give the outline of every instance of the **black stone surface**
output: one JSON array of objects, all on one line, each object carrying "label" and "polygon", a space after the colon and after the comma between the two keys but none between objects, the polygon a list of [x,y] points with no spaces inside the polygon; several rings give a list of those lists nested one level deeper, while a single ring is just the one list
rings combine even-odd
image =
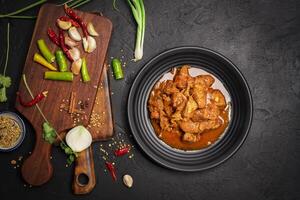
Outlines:
[{"label": "black stone surface", "polygon": [[[33,147],[35,141],[32,126],[26,122],[27,136],[21,147],[10,153],[0,153],[0,199],[67,199],[202,199],[220,199],[224,200],[241,199],[272,199],[285,200],[300,199],[299,185],[300,149],[300,111],[300,1],[296,0],[280,1],[247,0],[209,1],[183,0],[145,1],[147,20],[143,61],[136,63],[131,62],[135,39],[135,25],[125,1],[118,1],[119,12],[114,11],[110,0],[93,0],[92,2],[79,8],[85,11],[100,11],[111,19],[114,25],[114,29],[108,57],[119,57],[123,55],[127,65],[125,69],[125,80],[115,81],[111,76],[112,101],[117,133],[121,133],[121,137],[135,146],[133,159],[121,158],[116,161],[119,180],[114,183],[108,173],[103,171],[104,167],[99,148],[100,143],[94,144],[97,185],[90,195],[76,197],[71,193],[72,167],[65,168],[65,155],[57,148],[53,148],[54,175],[50,182],[41,187],[31,188],[22,181],[20,174],[20,168],[14,169],[9,162],[21,156],[26,157]],[[254,102],[254,118],[252,128],[247,139],[239,151],[228,161],[217,167],[203,172],[193,173],[184,173],[166,169],[153,162],[139,149],[131,138],[126,115],[126,103],[129,89],[135,76],[145,62],[163,50],[182,45],[196,45],[206,47],[219,52],[234,62],[244,74],[250,86]],[[0,110],[14,110],[15,93],[18,86],[34,26],[34,20],[14,20],[0,19],[0,62],[2,71],[5,59],[6,25],[9,20],[12,24],[11,51],[7,74],[13,77],[13,86],[8,90],[9,102],[0,105]],[[1,0],[0,13],[6,13],[26,5],[30,1]],[[127,173],[134,177],[134,185],[132,189],[128,189],[122,185],[121,176]],[[25,14],[36,14],[39,9],[35,8]],[[107,142],[102,144],[107,146]]]}]

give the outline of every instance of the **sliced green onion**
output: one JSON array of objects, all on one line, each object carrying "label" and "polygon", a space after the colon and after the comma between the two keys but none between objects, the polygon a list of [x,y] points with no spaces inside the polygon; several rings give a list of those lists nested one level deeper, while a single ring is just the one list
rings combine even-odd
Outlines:
[{"label": "sliced green onion", "polygon": [[47,71],[46,73],[45,71],[44,78],[50,80],[65,81],[73,81],[73,73],[71,72],[59,72]]},{"label": "sliced green onion", "polygon": [[64,54],[63,51],[59,50],[57,50],[55,54],[57,63],[58,63],[59,69],[59,71],[64,72],[68,70],[68,67],[66,59]]},{"label": "sliced green onion", "polygon": [[86,60],[85,58],[82,58],[81,74],[82,76],[83,82],[87,82],[90,81],[90,76],[89,76],[87,67]]},{"label": "sliced green onion", "polygon": [[124,76],[121,63],[119,59],[115,58],[112,61],[112,65],[114,76],[116,80],[123,79],[124,77]]},{"label": "sliced green onion", "polygon": [[50,51],[45,42],[43,39],[40,39],[37,41],[38,47],[41,53],[48,62],[51,63],[55,61],[55,57],[51,51]]}]

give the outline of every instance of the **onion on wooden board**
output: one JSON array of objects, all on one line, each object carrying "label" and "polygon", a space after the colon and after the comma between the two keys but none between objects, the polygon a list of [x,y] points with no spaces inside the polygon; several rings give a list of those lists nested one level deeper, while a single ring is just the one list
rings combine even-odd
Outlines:
[{"label": "onion on wooden board", "polygon": [[86,149],[91,145],[92,141],[92,137],[89,131],[83,126],[76,126],[69,131],[66,136],[66,142],[69,147],[75,152],[80,152]]}]

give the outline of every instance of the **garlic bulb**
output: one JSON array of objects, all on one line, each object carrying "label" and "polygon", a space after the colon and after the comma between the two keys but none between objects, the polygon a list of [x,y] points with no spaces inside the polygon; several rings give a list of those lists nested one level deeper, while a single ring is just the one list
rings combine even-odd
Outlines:
[{"label": "garlic bulb", "polygon": [[76,41],[80,41],[82,39],[80,34],[76,27],[71,27],[70,29],[69,27],[68,33],[71,38]]},{"label": "garlic bulb", "polygon": [[75,152],[80,152],[86,149],[91,145],[92,141],[92,137],[90,133],[85,127],[81,126],[76,126],[67,133],[66,138],[66,142],[69,147]]}]

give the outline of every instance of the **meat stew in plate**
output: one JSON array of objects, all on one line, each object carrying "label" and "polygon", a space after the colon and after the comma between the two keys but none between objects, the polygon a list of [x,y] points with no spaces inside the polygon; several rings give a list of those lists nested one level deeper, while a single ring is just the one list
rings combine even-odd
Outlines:
[{"label": "meat stew in plate", "polygon": [[230,105],[229,107],[230,98],[229,94],[221,82],[214,76],[201,69],[192,67],[188,65],[172,69],[172,71],[164,75],[153,88],[148,99],[148,109],[152,125],[156,134],[160,139],[171,147],[183,150],[196,150],[208,147],[219,139],[225,131],[230,121]]}]

